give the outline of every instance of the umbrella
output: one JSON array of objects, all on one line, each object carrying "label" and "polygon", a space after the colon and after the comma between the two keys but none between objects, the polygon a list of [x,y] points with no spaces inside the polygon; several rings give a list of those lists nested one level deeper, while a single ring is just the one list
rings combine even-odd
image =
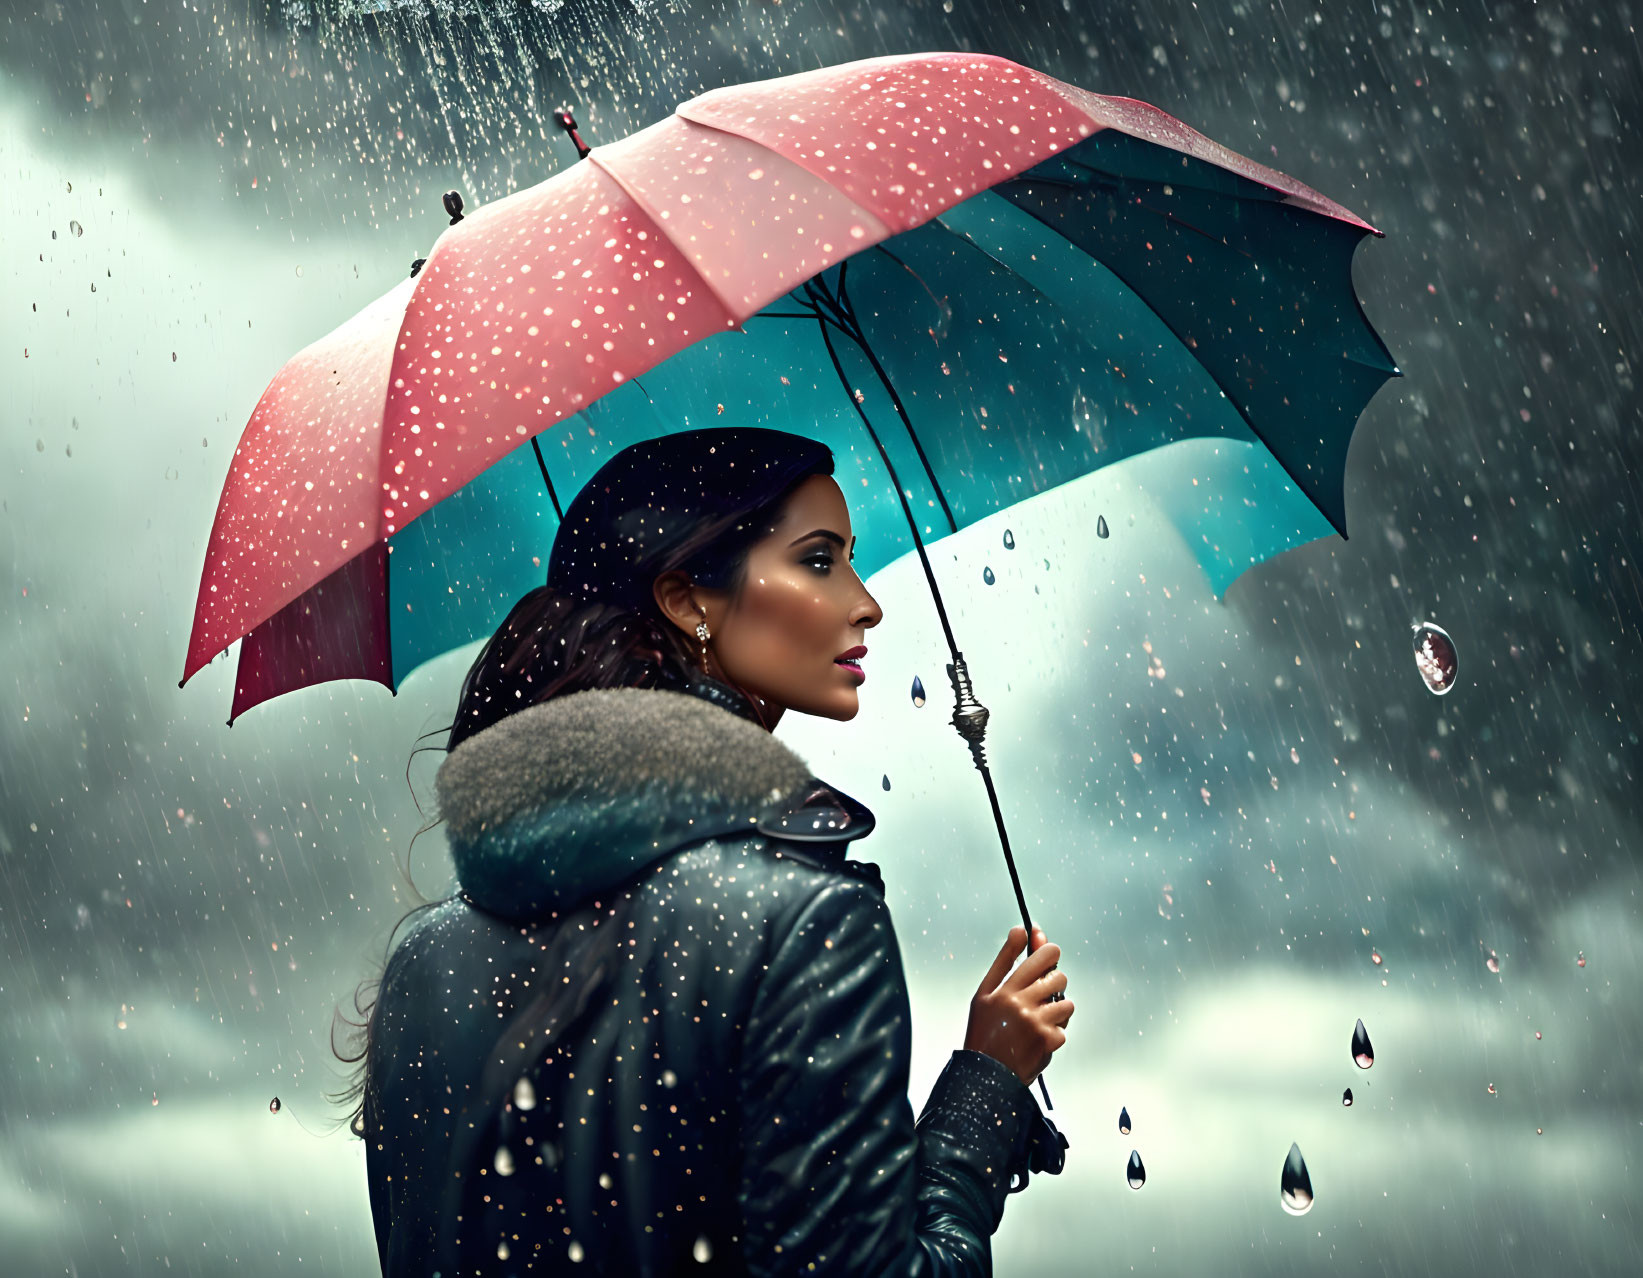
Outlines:
[{"label": "umbrella", "polygon": [[539,553],[561,512],[555,485],[579,484],[626,444],[715,419],[797,421],[833,448],[855,512],[864,577],[901,553],[909,530],[947,639],[957,727],[984,781],[1024,922],[1030,920],[985,754],[985,723],[924,543],[1126,457],[1170,448],[1179,479],[1156,494],[1216,588],[1280,551],[1344,529],[1344,462],[1353,427],[1373,392],[1399,371],[1356,301],[1349,264],[1369,224],[1296,180],[1234,154],[1145,102],[1094,94],[997,57],[940,53],[873,59],[703,94],[658,123],[609,146],[577,149],[585,162],[461,217],[460,199],[446,198],[453,222],[410,278],[289,362],[265,391],[235,453],[209,545],[183,680],[243,636],[232,716],[285,691],[337,678],[370,678],[394,688],[414,666],[492,630],[515,598],[544,578]]}]

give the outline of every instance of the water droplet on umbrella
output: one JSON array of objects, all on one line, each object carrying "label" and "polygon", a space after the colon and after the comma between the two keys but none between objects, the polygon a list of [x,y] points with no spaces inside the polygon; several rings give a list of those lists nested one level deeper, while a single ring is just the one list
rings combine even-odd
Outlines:
[{"label": "water droplet on umbrella", "polygon": [[882,780],[882,787],[885,792],[891,791],[891,784],[887,775],[888,774],[884,774]]},{"label": "water droplet on umbrella", "polygon": [[77,237],[83,236],[83,226],[76,220],[71,220],[70,225],[71,232]]},{"label": "water droplet on umbrella", "polygon": [[516,1083],[513,1093],[513,1102],[516,1108],[522,1111],[528,1111],[534,1108],[536,1104],[536,1095],[533,1086],[528,1077],[521,1077]]},{"label": "water droplet on umbrella", "polygon": [[983,575],[985,584],[991,585],[995,583],[995,577],[990,567],[986,567]]},{"label": "water droplet on umbrella", "polygon": [[1305,1215],[1311,1208],[1314,1201],[1312,1188],[1307,1168],[1297,1144],[1292,1143],[1281,1177],[1281,1203],[1285,1211],[1293,1215]]},{"label": "water droplet on umbrella", "polygon": [[920,678],[916,674],[912,682],[911,697],[915,708],[923,707],[926,703],[926,697],[925,690]]},{"label": "water droplet on umbrella", "polygon": [[1378,966],[1383,964],[1383,956],[1377,951],[1372,949],[1371,956],[1372,963]]},{"label": "water droplet on umbrella", "polygon": [[1138,1151],[1132,1150],[1127,1169],[1127,1180],[1130,1187],[1139,1190],[1146,1182],[1146,1171]]},{"label": "water droplet on umbrella", "polygon": [[1015,542],[1012,530],[1006,529],[1003,536],[1003,544],[1006,549],[1015,549]]},{"label": "water droplet on umbrella", "polygon": [[1577,956],[1577,966],[1583,968],[1586,966],[1586,960],[1583,951],[1580,951]]},{"label": "water droplet on umbrella", "polygon": [[1430,623],[1414,622],[1412,626],[1414,651],[1418,671],[1429,690],[1436,695],[1444,695],[1453,687],[1458,669],[1458,655],[1451,637],[1442,628]]},{"label": "water droplet on umbrella", "polygon": [[277,1096],[270,1101],[269,1110],[271,1114],[278,1114],[281,1109],[281,1102]]},{"label": "water droplet on umbrella", "polygon": [[1110,533],[1106,522],[1104,516],[1098,516],[1097,531],[1097,536],[1104,539],[1109,537]]},{"label": "water droplet on umbrella", "polygon": [[356,1136],[363,1136],[364,1132],[364,1123],[363,1112],[355,1115],[351,1125],[351,1129]]},{"label": "water droplet on umbrella", "polygon": [[1130,1134],[1131,1130],[1131,1119],[1126,1106],[1121,1108],[1120,1114],[1118,1118],[1118,1128],[1121,1134]]},{"label": "water droplet on umbrella", "polygon": [[694,1244],[692,1251],[693,1258],[699,1263],[707,1263],[711,1261],[713,1254],[711,1243],[705,1235],[700,1235]]},{"label": "water droplet on umbrella", "polygon": [[1486,965],[1489,971],[1493,973],[1499,973],[1500,969],[1500,964],[1495,951],[1491,950],[1486,961]]},{"label": "water droplet on umbrella", "polygon": [[1347,1107],[1351,1107],[1353,1103],[1353,1091],[1348,1087],[1343,1091],[1342,1102],[1343,1106]]},{"label": "water droplet on umbrella", "polygon": [[1360,1017],[1356,1022],[1352,1040],[1351,1050],[1354,1061],[1361,1068],[1366,1069],[1372,1067],[1374,1059],[1372,1045],[1363,1022]]},{"label": "water droplet on umbrella", "polygon": [[505,1144],[497,1147],[494,1162],[495,1170],[499,1176],[511,1176],[515,1170],[515,1163],[512,1153]]}]

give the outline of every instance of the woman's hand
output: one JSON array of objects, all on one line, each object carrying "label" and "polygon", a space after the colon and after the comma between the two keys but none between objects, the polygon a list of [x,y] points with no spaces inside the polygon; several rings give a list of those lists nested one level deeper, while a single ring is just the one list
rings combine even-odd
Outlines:
[{"label": "woman's hand", "polygon": [[1074,1004],[1069,1000],[1048,1001],[1068,984],[1065,974],[1053,970],[1060,956],[1059,946],[1046,942],[1043,929],[1033,928],[1033,953],[1005,979],[1015,957],[1021,953],[1026,936],[1023,926],[1014,926],[971,1002],[964,1048],[990,1055],[1012,1069],[1023,1084],[1029,1086],[1049,1063],[1052,1056],[1068,1039],[1063,1028],[1073,1015]]}]

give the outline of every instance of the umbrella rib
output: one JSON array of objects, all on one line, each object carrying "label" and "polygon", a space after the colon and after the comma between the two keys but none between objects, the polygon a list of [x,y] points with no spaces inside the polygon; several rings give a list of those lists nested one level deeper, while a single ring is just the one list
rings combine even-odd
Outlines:
[{"label": "umbrella rib", "polygon": [[847,315],[854,330],[850,335],[869,360],[890,398],[914,446],[952,532],[958,532],[957,523],[941,485],[936,479],[931,463],[900,396],[865,336],[846,291],[844,272],[841,267],[838,289],[841,304],[846,308]]}]

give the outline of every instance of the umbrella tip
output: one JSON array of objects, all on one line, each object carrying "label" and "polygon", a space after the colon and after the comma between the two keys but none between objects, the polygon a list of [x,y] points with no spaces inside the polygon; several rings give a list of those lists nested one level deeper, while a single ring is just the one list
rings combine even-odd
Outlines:
[{"label": "umbrella tip", "polygon": [[186,678],[179,680],[178,685],[179,689],[183,688],[186,682]]},{"label": "umbrella tip", "polygon": [[568,107],[562,107],[554,113],[555,120],[568,135],[577,149],[579,160],[585,158],[589,153],[590,149],[584,142],[577,131],[578,126],[571,112]]}]

